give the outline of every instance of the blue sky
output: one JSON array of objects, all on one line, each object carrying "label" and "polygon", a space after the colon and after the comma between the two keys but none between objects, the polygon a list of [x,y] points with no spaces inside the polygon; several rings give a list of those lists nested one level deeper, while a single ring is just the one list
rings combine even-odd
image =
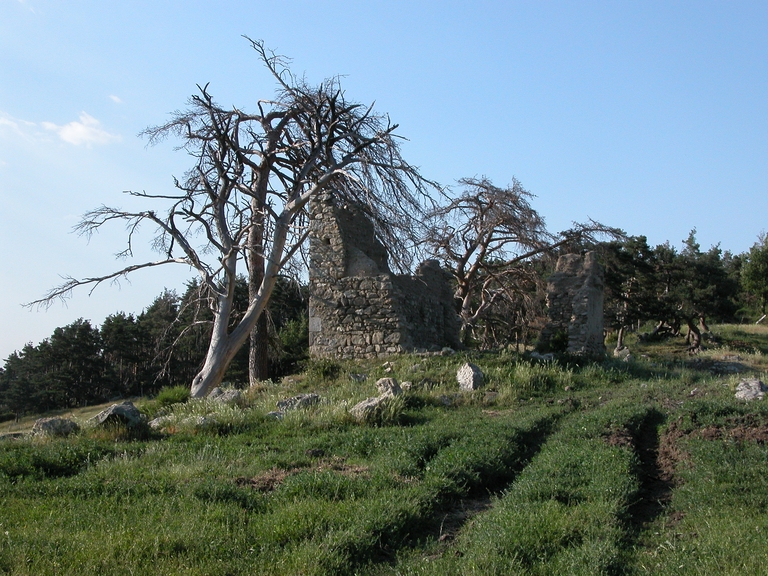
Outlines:
[{"label": "blue sky", "polygon": [[[150,148],[136,135],[147,126],[162,123],[171,111],[182,108],[197,84],[210,83],[210,91],[221,104],[253,109],[256,99],[271,97],[274,86],[241,34],[264,40],[268,47],[293,59],[292,68],[313,83],[340,73],[347,96],[389,114],[405,138],[404,155],[428,177],[449,185],[461,177],[486,175],[500,186],[517,177],[536,197],[533,203],[553,232],[590,217],[660,244],[667,240],[678,247],[693,227],[703,248],[715,244],[737,253],[746,251],[768,225],[768,2],[565,2],[275,1],[96,1],[0,0],[0,359],[82,316],[98,326],[106,315],[118,311],[138,313],[165,287],[179,289],[192,274],[183,268],[140,272],[130,283],[75,293],[66,306],[56,304],[47,311],[28,311],[19,305],[41,296],[64,276],[99,275],[124,264],[113,258],[125,246],[123,229],[105,230],[90,241],[70,233],[82,213],[101,204],[131,207],[122,190],[167,191],[190,164],[169,142]],[[147,248],[140,248],[136,260],[153,257]]]}]

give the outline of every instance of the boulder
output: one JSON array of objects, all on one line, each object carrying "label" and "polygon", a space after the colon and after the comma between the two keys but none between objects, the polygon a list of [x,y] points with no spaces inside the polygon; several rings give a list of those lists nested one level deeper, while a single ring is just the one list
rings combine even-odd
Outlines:
[{"label": "boulder", "polygon": [[296,396],[278,401],[276,404],[279,411],[282,411],[308,408],[319,403],[320,401],[320,396],[315,393],[311,393],[307,394],[300,394]]},{"label": "boulder", "polygon": [[617,358],[622,359],[622,360],[631,355],[630,349],[625,346],[619,349],[614,349],[613,354],[614,357]]},{"label": "boulder", "polygon": [[120,423],[130,428],[138,426],[145,422],[145,418],[133,404],[131,401],[126,401],[119,404],[114,404],[101,412],[91,419],[98,425],[104,425],[108,423]]},{"label": "boulder", "polygon": [[47,418],[41,418],[35,421],[32,431],[36,434],[43,434],[53,436],[59,436],[64,437],[79,431],[79,425],[71,419],[58,417],[49,417]]},{"label": "boulder", "polygon": [[368,398],[360,402],[351,408],[349,412],[358,422],[363,422],[369,419],[382,404],[388,400],[389,396],[381,396],[377,397]]},{"label": "boulder", "polygon": [[230,389],[224,390],[217,387],[212,390],[208,395],[208,399],[214,400],[220,403],[230,405],[238,404],[241,400],[243,396],[242,392],[237,389]]},{"label": "boulder", "polygon": [[457,379],[459,387],[462,391],[471,391],[482,387],[484,380],[483,374],[479,367],[470,363],[466,363],[460,367],[457,373]]},{"label": "boulder", "polygon": [[756,378],[752,378],[746,379],[740,381],[736,388],[735,395],[737,399],[741,399],[747,401],[756,400],[754,399],[762,400],[765,395],[765,393],[768,389],[763,382]]},{"label": "boulder", "polygon": [[148,426],[154,430],[160,430],[164,428],[173,421],[173,417],[168,415],[164,416],[160,416],[148,422]]},{"label": "boulder", "polygon": [[380,379],[376,382],[376,386],[381,396],[397,396],[402,394],[402,390],[400,386],[394,378],[385,377]]}]

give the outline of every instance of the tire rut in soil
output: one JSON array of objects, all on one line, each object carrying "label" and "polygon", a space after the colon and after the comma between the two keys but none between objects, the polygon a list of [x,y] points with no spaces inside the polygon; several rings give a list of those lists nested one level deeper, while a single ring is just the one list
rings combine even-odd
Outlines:
[{"label": "tire rut in soil", "polygon": [[669,464],[667,451],[660,443],[659,429],[664,422],[665,418],[664,414],[657,410],[652,410],[645,417],[633,439],[634,449],[639,461],[638,474],[640,485],[635,502],[628,507],[628,531],[631,539],[635,540],[641,531],[665,512],[671,499],[674,481]]}]

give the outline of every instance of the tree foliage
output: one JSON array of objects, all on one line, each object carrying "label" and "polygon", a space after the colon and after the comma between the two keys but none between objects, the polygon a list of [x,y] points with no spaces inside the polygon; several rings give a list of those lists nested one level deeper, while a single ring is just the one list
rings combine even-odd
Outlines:
[{"label": "tree foliage", "polygon": [[621,241],[604,244],[601,249],[606,269],[606,299],[605,312],[606,324],[618,330],[620,335],[617,347],[621,346],[622,329],[639,321],[658,321],[657,332],[664,330],[676,334],[686,325],[690,349],[695,352],[700,348],[702,331],[708,331],[707,320],[732,321],[738,308],[739,289],[731,268],[735,265],[733,255],[723,253],[718,246],[714,246],[704,253],[696,239],[694,228],[683,244],[683,249],[679,252],[669,242],[650,248],[645,237],[634,237]]},{"label": "tree foliage", "polygon": [[758,299],[760,306],[761,313],[765,315],[768,301],[768,236],[765,234],[761,234],[758,241],[752,247],[744,260],[741,270],[741,281],[743,286],[746,291]]}]

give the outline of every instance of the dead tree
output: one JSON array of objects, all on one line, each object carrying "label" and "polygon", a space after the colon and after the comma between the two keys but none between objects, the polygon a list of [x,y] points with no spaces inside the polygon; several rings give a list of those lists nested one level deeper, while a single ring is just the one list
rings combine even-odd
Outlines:
[{"label": "dead tree", "polygon": [[[210,96],[207,85],[189,100],[187,110],[174,113],[168,123],[145,130],[151,144],[172,136],[181,139],[181,147],[195,160],[183,180],[176,180],[176,192],[168,195],[130,192],[134,196],[171,205],[163,213],[152,210],[130,212],[105,206],[86,213],[76,229],[87,236],[111,221],[124,221],[129,231],[125,256],[132,256],[132,241],[137,228],[147,221],[157,228],[153,246],[164,256],[159,260],[130,265],[108,275],[81,279],[71,278],[31,305],[47,305],[56,299],[70,296],[73,289],[83,285],[96,285],[123,277],[135,270],[175,263],[193,267],[200,276],[200,297],[206,299],[213,314],[213,327],[204,365],[191,384],[192,397],[201,397],[220,383],[230,362],[254,330],[272,293],[278,275],[290,270],[307,239],[308,225],[307,203],[317,193],[330,189],[342,199],[363,207],[395,259],[408,257],[407,243],[420,223],[430,184],[400,156],[396,126],[371,108],[347,100],[337,77],[312,86],[292,75],[285,60],[264,48],[263,42],[248,40],[279,87],[273,99],[258,101],[255,114],[221,107]],[[246,271],[251,291],[248,308],[233,328],[231,321],[236,275]]]},{"label": "dead tree", "polygon": [[[456,283],[456,297],[462,324],[462,339],[466,343],[477,336],[478,325],[484,322],[507,323],[513,318],[522,323],[532,323],[540,307],[543,277],[541,266],[537,266],[536,259],[569,245],[577,245],[600,233],[617,234],[621,232],[593,221],[583,224],[575,223],[573,228],[555,235],[548,232],[543,219],[530,204],[531,195],[516,178],[507,188],[499,188],[484,178],[462,178],[460,193],[432,211],[430,231],[426,243],[435,255],[452,274]],[[483,334],[495,334],[493,327],[484,326]],[[493,336],[489,345],[497,343]]]}]

